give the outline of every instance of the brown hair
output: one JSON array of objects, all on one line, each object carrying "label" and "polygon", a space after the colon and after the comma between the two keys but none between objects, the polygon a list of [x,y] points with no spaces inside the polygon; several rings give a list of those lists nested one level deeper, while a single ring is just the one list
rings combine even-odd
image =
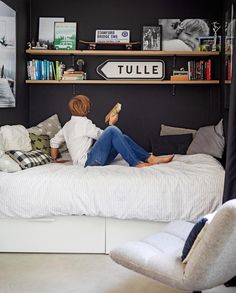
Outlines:
[{"label": "brown hair", "polygon": [[89,113],[91,105],[90,99],[87,96],[83,95],[77,95],[70,100],[68,104],[69,112],[70,110],[71,115],[76,116],[85,116]]}]

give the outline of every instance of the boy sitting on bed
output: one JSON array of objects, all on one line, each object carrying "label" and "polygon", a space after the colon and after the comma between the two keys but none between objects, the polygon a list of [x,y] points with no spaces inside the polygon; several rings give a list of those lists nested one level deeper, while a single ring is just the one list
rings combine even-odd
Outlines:
[{"label": "boy sitting on bed", "polygon": [[[83,95],[78,95],[71,99],[68,104],[69,110],[72,116],[71,118],[64,126],[50,141],[52,159],[56,161],[59,146],[65,141],[74,164],[81,164],[86,167],[89,166],[102,166],[109,165],[116,157],[119,152],[124,159],[131,167],[144,167],[162,163],[167,163],[171,161],[174,155],[171,155],[163,157],[158,157],[150,154],[137,144],[130,138],[122,133],[121,130],[114,125],[118,120],[118,114],[113,116],[111,115],[109,119],[109,125],[104,131],[94,125],[86,116],[89,113],[91,104],[89,98]],[[93,144],[93,140],[97,141]]]}]

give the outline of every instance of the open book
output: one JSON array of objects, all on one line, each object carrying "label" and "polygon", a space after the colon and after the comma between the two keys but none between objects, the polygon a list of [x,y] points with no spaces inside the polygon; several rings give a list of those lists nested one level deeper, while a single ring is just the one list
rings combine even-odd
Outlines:
[{"label": "open book", "polygon": [[120,112],[121,110],[121,106],[123,106],[119,103],[117,103],[105,117],[105,123],[108,123],[109,122],[109,118],[112,116],[114,116]]}]

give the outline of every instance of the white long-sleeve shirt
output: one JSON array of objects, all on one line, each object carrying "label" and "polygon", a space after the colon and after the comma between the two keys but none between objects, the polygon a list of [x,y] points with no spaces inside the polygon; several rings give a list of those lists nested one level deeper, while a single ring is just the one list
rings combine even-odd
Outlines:
[{"label": "white long-sleeve shirt", "polygon": [[97,140],[100,136],[102,134],[103,130],[99,128],[94,124],[87,117],[77,116],[72,116],[71,118],[63,127],[50,141],[50,146],[53,148],[58,148],[65,141],[73,162],[73,164],[80,164],[84,165],[87,159],[87,155],[93,143],[93,139]]}]

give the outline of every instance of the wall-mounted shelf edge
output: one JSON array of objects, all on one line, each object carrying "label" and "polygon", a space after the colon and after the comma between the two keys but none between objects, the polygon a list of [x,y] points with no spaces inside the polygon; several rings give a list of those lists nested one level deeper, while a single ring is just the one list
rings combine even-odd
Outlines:
[{"label": "wall-mounted shelf edge", "polygon": [[206,85],[213,84],[211,85],[219,84],[219,80],[196,80],[184,81],[158,80],[59,80],[61,81],[55,80],[26,80],[27,85],[28,84],[143,84],[157,84],[162,85],[169,84],[174,85],[183,84],[187,85],[190,84],[195,85],[193,84],[200,85]]},{"label": "wall-mounted shelf edge", "polygon": [[26,53],[32,55],[75,55],[108,56],[176,56],[211,56],[219,56],[220,52],[216,51],[212,52],[211,51],[207,52],[193,51],[155,51],[147,50],[143,51],[133,50],[36,50],[28,49],[27,48]]}]

